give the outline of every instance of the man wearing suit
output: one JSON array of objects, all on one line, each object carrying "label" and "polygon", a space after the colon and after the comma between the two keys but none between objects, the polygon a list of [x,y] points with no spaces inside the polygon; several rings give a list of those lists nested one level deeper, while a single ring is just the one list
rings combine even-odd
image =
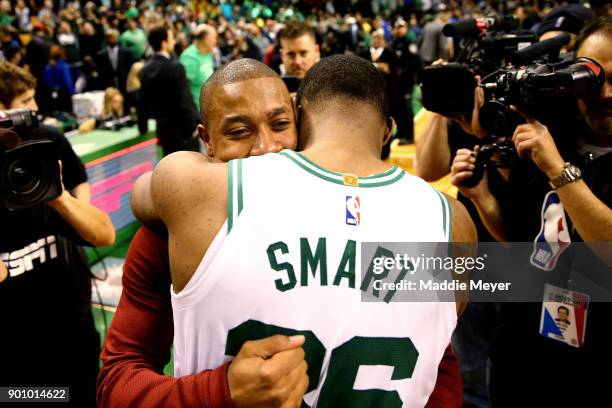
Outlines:
[{"label": "man wearing suit", "polygon": [[175,44],[174,33],[165,27],[156,27],[149,32],[149,42],[156,54],[146,63],[140,74],[141,82],[141,112],[147,118],[154,118],[157,122],[157,134],[159,143],[162,147],[165,155],[181,150],[199,151],[199,142],[195,133],[196,126],[199,122],[199,115],[192,97],[184,67],[177,61],[170,57]]},{"label": "man wearing suit", "polygon": [[[398,125],[396,136],[402,137],[404,130],[400,128],[397,119],[400,113],[399,111],[400,105],[398,99],[397,80],[397,58],[394,52],[387,48],[383,30],[380,29],[373,32],[371,38],[371,47],[363,51],[360,56],[365,59],[372,62],[377,69],[382,73],[386,83],[387,89],[388,101],[391,113]],[[391,140],[383,147],[382,154],[382,158],[385,159],[389,156]]]},{"label": "man wearing suit", "polygon": [[111,87],[119,89],[123,96],[126,92],[126,83],[128,74],[133,62],[132,52],[128,49],[118,45],[119,33],[116,29],[109,29],[106,35],[107,47],[97,54],[97,61],[98,71],[101,77],[100,81],[104,89]]}]

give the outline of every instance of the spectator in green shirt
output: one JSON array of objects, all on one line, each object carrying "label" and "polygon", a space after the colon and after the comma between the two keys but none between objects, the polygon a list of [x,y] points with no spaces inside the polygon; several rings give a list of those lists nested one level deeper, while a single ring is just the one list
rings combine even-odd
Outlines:
[{"label": "spectator in green shirt", "polygon": [[1,1],[0,2],[0,26],[3,27],[7,27],[11,26],[12,22],[13,22],[14,18],[12,14],[12,9],[11,2],[7,0],[3,0]]},{"label": "spectator in green shirt", "polygon": [[199,102],[200,90],[207,79],[211,76],[214,71],[214,56],[212,51],[217,45],[217,34],[214,28],[205,24],[201,24],[196,27],[192,34],[193,43],[183,51],[180,57],[180,62],[185,68],[193,100],[200,110]]},{"label": "spectator in green shirt", "polygon": [[128,19],[128,28],[125,32],[121,34],[120,39],[120,44],[125,47],[129,48],[132,52],[134,61],[140,60],[144,56],[146,48],[148,44],[147,36],[142,29],[138,27],[136,20],[132,19]]}]

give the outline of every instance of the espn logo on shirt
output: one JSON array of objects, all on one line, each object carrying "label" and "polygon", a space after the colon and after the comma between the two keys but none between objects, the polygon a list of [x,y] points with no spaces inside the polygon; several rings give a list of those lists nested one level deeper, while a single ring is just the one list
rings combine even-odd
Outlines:
[{"label": "espn logo on shirt", "polygon": [[9,253],[0,253],[0,258],[5,264],[11,277],[14,277],[33,270],[37,264],[41,265],[50,260],[56,259],[58,255],[56,239],[55,235],[50,235],[45,238],[39,239],[21,249],[13,251]]},{"label": "espn logo on shirt", "polygon": [[346,196],[346,225],[359,226],[360,224],[360,201],[359,197],[355,196]]}]

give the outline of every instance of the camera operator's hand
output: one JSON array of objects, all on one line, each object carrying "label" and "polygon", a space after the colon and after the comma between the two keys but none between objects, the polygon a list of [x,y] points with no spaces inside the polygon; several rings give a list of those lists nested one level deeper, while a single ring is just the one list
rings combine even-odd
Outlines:
[{"label": "camera operator's hand", "polygon": [[[487,135],[487,132],[481,127],[479,117],[479,112],[484,103],[484,90],[477,85],[474,90],[474,104],[472,113],[470,117],[466,115],[452,115],[448,117],[456,121],[466,133],[473,135],[481,139]],[[480,82],[480,77],[476,75],[476,81]]]},{"label": "camera operator's hand", "polygon": [[75,187],[72,191],[75,196],[65,189],[63,182],[63,169],[61,161],[58,162],[62,192],[59,197],[49,202],[48,205],[56,211],[79,235],[84,240],[94,246],[105,246],[112,245],[115,240],[115,230],[108,214],[90,204],[90,186],[85,182]]},{"label": "camera operator's hand", "polygon": [[471,177],[475,168],[476,158],[480,149],[479,146],[475,146],[474,151],[467,149],[459,149],[451,167],[451,183],[456,186],[463,195],[467,197],[473,202],[484,225],[491,235],[497,240],[502,242],[507,241],[508,237],[501,210],[499,203],[488,187],[487,170],[485,169],[482,180],[473,187],[466,187],[461,184]]},{"label": "camera operator's hand", "polygon": [[304,359],[305,354],[301,346],[304,342],[304,336],[292,336],[276,335],[264,339],[245,342],[238,354],[229,367],[227,376],[231,396],[236,407],[300,407],[308,386],[307,365]]},{"label": "camera operator's hand", "polygon": [[480,147],[475,145],[474,151],[467,149],[460,149],[458,150],[451,166],[451,183],[458,188],[463,195],[472,200],[479,200],[484,196],[490,194],[488,188],[487,173],[485,172],[483,177],[477,185],[473,187],[466,187],[462,185],[463,182],[473,176],[473,171],[475,168],[476,158]]},{"label": "camera operator's hand", "polygon": [[519,125],[515,130],[512,139],[515,145],[519,157],[523,158],[528,155],[537,167],[550,179],[557,177],[563,172],[564,162],[547,127],[535,119],[521,112],[513,106],[512,109],[522,115],[525,119],[527,123]]},{"label": "camera operator's hand", "polygon": [[0,260],[0,283],[4,281],[8,276],[8,271],[6,266],[2,260]]}]

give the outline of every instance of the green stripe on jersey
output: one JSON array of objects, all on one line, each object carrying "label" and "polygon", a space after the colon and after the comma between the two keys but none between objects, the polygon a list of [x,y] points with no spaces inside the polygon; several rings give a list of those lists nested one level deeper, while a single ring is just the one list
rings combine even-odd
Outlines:
[{"label": "green stripe on jersey", "polygon": [[[326,181],[341,185],[345,185],[342,173],[331,172],[319,166],[301,154],[289,150],[285,150],[279,153],[290,160],[309,173]],[[406,174],[403,170],[395,166],[385,172],[365,177],[358,177],[359,181],[358,187],[377,187],[389,185],[401,179]]]},{"label": "green stripe on jersey", "polygon": [[450,221],[449,204],[445,196],[437,190],[434,189],[438,195],[440,199],[442,209],[443,221],[443,229],[445,238],[450,242],[450,226],[449,228]]},{"label": "green stripe on jersey", "polygon": [[242,178],[242,159],[238,159],[237,162],[237,194],[237,198],[238,210],[237,215],[241,215],[240,214],[243,208],[243,199]]},{"label": "green stripe on jersey", "polygon": [[448,208],[448,241],[451,242],[452,240],[452,208],[448,200],[445,195],[444,197]]},{"label": "green stripe on jersey", "polygon": [[231,230],[233,225],[233,161],[228,161],[228,176],[227,181],[228,185],[227,206],[228,234]]}]

